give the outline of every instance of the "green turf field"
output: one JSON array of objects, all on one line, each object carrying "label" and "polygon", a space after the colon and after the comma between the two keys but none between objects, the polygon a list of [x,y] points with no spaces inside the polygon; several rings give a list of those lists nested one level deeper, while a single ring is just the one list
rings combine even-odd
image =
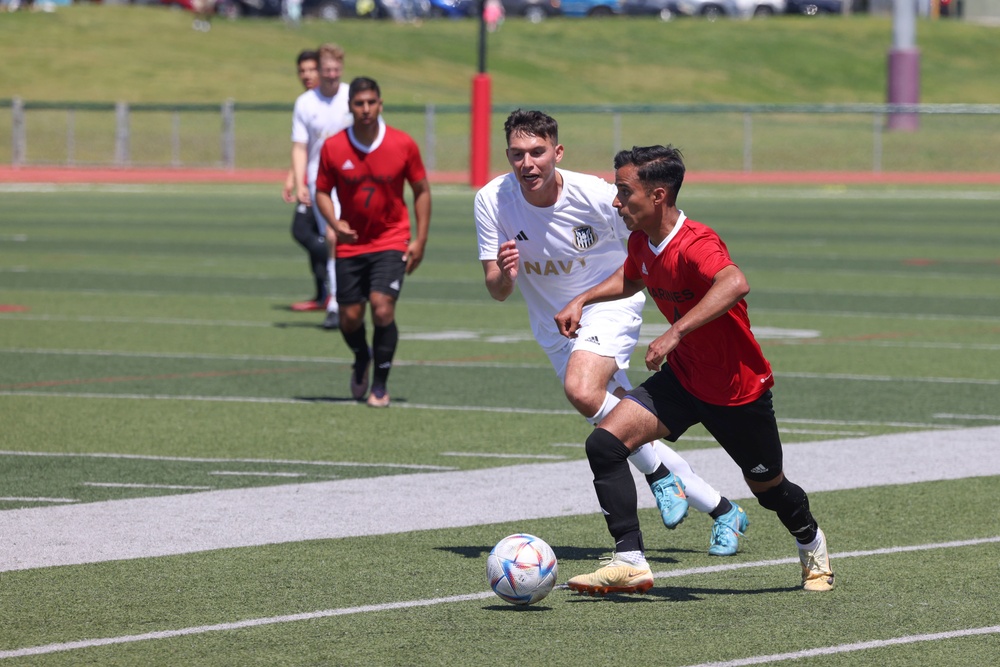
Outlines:
[{"label": "green turf field", "polygon": [[[448,510],[452,497],[393,496],[394,488],[419,489],[424,478],[464,480],[480,471],[581,462],[588,425],[571,411],[545,358],[529,337],[523,301],[493,303],[482,285],[468,190],[435,188],[433,227],[425,263],[405,284],[398,313],[402,337],[390,384],[394,407],[378,412],[348,400],[348,352],[339,335],[320,329],[321,315],[289,312],[287,304],[310,295],[306,258],[288,234],[291,213],[270,187],[51,187],[0,187],[0,563],[0,661],[12,665],[185,665],[772,664],[797,656],[795,665],[990,665],[1000,650],[997,569],[1000,558],[999,475],[947,480],[949,433],[1000,422],[1000,263],[996,189],[756,188],[685,186],[680,203],[690,216],[716,227],[751,280],[750,317],[776,372],[776,409],[788,449],[910,434],[943,454],[932,480],[810,493],[812,505],[830,540],[838,582],[832,594],[804,595],[789,539],[777,521],[746,499],[753,526],[735,559],[712,559],[704,552],[711,520],[694,512],[676,532],[663,532],[654,509],[640,513],[657,584],[648,595],[590,599],[559,588],[537,606],[518,610],[493,597],[484,582],[485,556],[496,540],[514,531],[534,532],[554,545],[561,579],[592,570],[611,545],[596,511],[510,521],[494,518],[468,525],[184,552],[152,558],[96,559],[71,566],[9,567],[32,544],[1,528],[26,519],[44,535],[55,512],[185,500],[193,507],[218,495],[318,488],[312,484],[367,484],[384,496],[386,521],[404,505]],[[347,504],[322,508],[332,525],[372,509]],[[694,455],[713,446],[697,428],[677,445]],[[650,306],[643,336],[652,337],[662,321]],[[834,447],[815,466],[843,464]],[[996,465],[996,449],[984,453],[983,468]]]}]

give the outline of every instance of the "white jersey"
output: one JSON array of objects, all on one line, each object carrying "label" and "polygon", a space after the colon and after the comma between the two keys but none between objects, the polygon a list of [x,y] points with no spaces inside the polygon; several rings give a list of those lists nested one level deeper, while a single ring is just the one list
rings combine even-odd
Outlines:
[{"label": "white jersey", "polygon": [[349,86],[345,83],[341,83],[336,94],[331,97],[324,96],[318,87],[305,92],[298,97],[294,105],[292,132],[291,138],[293,143],[304,143],[307,147],[308,152],[307,173],[307,182],[312,189],[316,180],[322,146],[326,139],[353,124],[353,118],[349,110],[348,101]]},{"label": "white jersey", "polygon": [[[480,260],[496,259],[501,242],[516,240],[520,258],[517,282],[527,304],[533,335],[545,351],[561,347],[567,341],[557,330],[554,317],[571,299],[602,281],[622,267],[627,255],[623,242],[630,235],[612,204],[617,192],[614,186],[597,177],[560,169],[563,185],[558,201],[552,207],[535,207],[525,200],[516,177],[510,173],[492,180],[478,192],[475,199],[475,212]],[[641,293],[615,303],[641,317],[645,296]]]}]

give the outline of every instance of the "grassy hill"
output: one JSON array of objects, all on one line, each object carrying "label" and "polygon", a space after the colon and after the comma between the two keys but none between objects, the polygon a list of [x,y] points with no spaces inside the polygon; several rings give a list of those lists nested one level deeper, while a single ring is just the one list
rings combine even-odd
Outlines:
[{"label": "grassy hill", "polygon": [[[477,64],[478,22],[438,20],[412,25],[356,20],[327,23],[311,21],[296,29],[273,19],[216,20],[210,33],[192,31],[190,13],[164,7],[79,5],[48,13],[5,14],[0,21],[0,62],[6,63],[0,83],[0,100],[17,96],[34,101],[218,102],[229,97],[241,102],[289,102],[300,91],[294,75],[294,58],[299,49],[336,40],[347,49],[347,76],[366,74],[379,80],[389,101],[400,103],[466,103]],[[667,23],[654,19],[556,19],[537,24],[511,18],[489,40],[488,68],[492,76],[495,104],[700,103],[837,103],[885,101],[886,57],[891,44],[891,20],[883,17],[780,17],[770,20],[710,22],[680,19]],[[998,28],[943,20],[918,22],[918,41],[922,62],[921,101],[931,103],[1000,103]]]}]

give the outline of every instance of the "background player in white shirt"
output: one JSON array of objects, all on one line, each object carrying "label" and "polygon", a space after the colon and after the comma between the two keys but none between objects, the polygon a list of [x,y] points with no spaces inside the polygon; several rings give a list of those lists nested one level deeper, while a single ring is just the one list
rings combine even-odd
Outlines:
[{"label": "background player in white shirt", "polygon": [[[318,48],[320,85],[305,92],[296,99],[293,116],[291,163],[297,190],[297,199],[302,204],[312,206],[315,198],[315,186],[321,148],[327,138],[350,126],[353,120],[348,107],[348,85],[341,80],[343,70],[344,50],[335,44],[324,44]],[[336,295],[336,279],[334,255],[335,238],[319,210],[313,207],[320,233],[326,235],[330,250],[328,269],[330,285],[329,294]],[[339,313],[336,298],[331,298],[327,306],[327,317],[323,324],[325,329],[338,329]],[[339,204],[334,196],[335,208],[339,216]]]},{"label": "background player in white shirt", "polygon": [[[562,337],[553,318],[578,293],[601,282],[621,267],[627,255],[622,242],[629,234],[612,204],[617,188],[599,178],[556,168],[563,155],[556,120],[541,112],[516,110],[506,120],[507,157],[513,171],[490,182],[476,194],[475,211],[479,249],[487,289],[493,299],[504,302],[518,284],[527,304],[533,335],[550,359],[571,404],[594,426],[610,412],[631,385],[625,373],[632,352],[637,343],[645,297],[641,292],[627,299],[589,305],[585,308],[576,339]],[[737,506],[700,478],[680,455],[660,441],[641,447],[628,458],[649,482],[666,528],[674,528],[686,517],[689,503],[716,519]],[[709,553],[724,557],[738,552],[738,537],[728,523],[714,522]]]}]

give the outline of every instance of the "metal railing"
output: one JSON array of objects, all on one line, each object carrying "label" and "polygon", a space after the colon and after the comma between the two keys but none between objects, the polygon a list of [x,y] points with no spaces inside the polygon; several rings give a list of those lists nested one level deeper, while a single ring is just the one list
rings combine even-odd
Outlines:
[{"label": "metal railing", "polygon": [[[580,170],[608,171],[612,154],[631,144],[672,143],[684,149],[691,167],[703,170],[770,171],[782,170],[925,171],[1000,172],[1000,105],[929,104],[907,105],[867,104],[815,104],[527,105],[523,108],[542,108],[560,120],[560,140],[567,148],[566,166]],[[289,163],[291,105],[226,101],[219,104],[131,104],[124,102],[35,102],[16,99],[0,100],[0,133],[10,132],[9,155],[0,145],[0,162],[18,166],[42,165],[135,167],[285,168]],[[420,144],[429,171],[464,171],[469,165],[469,109],[467,105],[387,105],[385,112],[388,122],[412,134]],[[493,106],[492,168],[505,170],[502,124],[511,107]]]}]

